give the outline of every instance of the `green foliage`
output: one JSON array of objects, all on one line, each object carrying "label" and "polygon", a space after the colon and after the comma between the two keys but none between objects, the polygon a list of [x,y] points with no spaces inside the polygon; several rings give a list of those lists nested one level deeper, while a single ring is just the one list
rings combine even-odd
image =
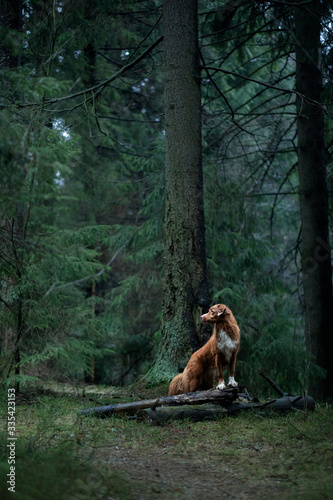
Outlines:
[{"label": "green foliage", "polygon": [[[294,411],[283,415],[249,412],[215,421],[193,422],[175,421],[163,426],[152,426],[145,420],[136,420],[114,416],[103,419],[92,417],[78,418],[74,416],[80,408],[92,403],[77,395],[71,386],[71,392],[66,396],[43,390],[31,389],[23,392],[22,399],[17,401],[16,480],[16,497],[20,500],[63,500],[70,498],[89,500],[93,498],[126,500],[134,497],[153,498],[157,495],[193,497],[193,483],[199,491],[207,485],[207,474],[213,478],[217,487],[222,487],[228,473],[229,491],[237,497],[246,489],[252,496],[264,498],[267,493],[267,485],[274,478],[273,496],[281,498],[330,498],[332,478],[332,426],[333,408],[329,405],[317,405],[315,410],[310,412]],[[94,386],[90,395],[98,405],[105,404],[117,396],[116,402],[132,399],[133,386],[128,391]],[[2,432],[0,442],[0,473],[4,479],[9,469],[6,435]],[[171,486],[167,480],[177,467],[189,471],[182,480]],[[14,497],[3,480],[0,485],[1,498],[8,500]],[[6,395],[2,392],[0,400],[2,415],[6,410]],[[158,388],[144,395],[150,399],[160,393]],[[57,389],[62,392],[64,388],[59,383]]]},{"label": "green foliage", "polygon": [[124,267],[123,276],[105,297],[106,301],[105,305],[104,320],[115,346],[115,355],[111,357],[109,365],[113,371],[107,373],[106,380],[112,380],[116,382],[128,380],[128,368],[132,366],[133,361],[138,360],[138,366],[134,363],[130,377],[135,373],[146,372],[150,366],[151,362],[144,362],[145,356],[155,352],[154,334],[159,328],[161,312],[161,280],[163,241],[163,220],[164,202],[163,179],[163,152],[162,148],[157,147],[154,156],[148,160],[137,159],[135,163],[139,176],[145,174],[142,190],[144,197],[141,208],[137,215],[138,223],[134,226],[114,226],[114,233],[110,239],[111,247],[115,250],[125,245],[121,255]]},{"label": "green foliage", "polygon": [[[101,473],[98,468],[94,466],[90,452],[81,453],[80,438],[82,428],[79,421],[72,417],[76,408],[73,404],[73,397],[56,397],[53,393],[46,395],[41,391],[30,389],[25,394],[25,401],[32,402],[27,406],[21,406],[22,414],[16,418],[16,428],[19,435],[15,445],[15,493],[8,491],[9,484],[7,484],[9,470],[8,457],[8,442],[6,433],[0,434],[0,473],[3,479],[0,486],[0,494],[2,499],[10,499],[13,495],[20,500],[43,500],[47,498],[54,500],[69,498],[91,499],[96,493],[101,499],[114,494],[122,500],[130,499],[131,482],[125,481],[122,475],[111,469]],[[6,400],[3,393],[2,401]]]},{"label": "green foliage", "polygon": [[[223,302],[229,305],[234,313],[241,329],[241,346],[237,366],[237,380],[257,391],[266,391],[265,384],[256,371],[262,367],[285,391],[298,392],[307,388],[310,363],[305,350],[297,255],[299,220],[298,200],[296,196],[298,180],[294,171],[296,159],[295,144],[296,124],[293,112],[294,98],[292,94],[295,67],[292,59],[285,56],[293,46],[287,32],[277,29],[275,12],[250,5],[232,12],[230,25],[226,26],[226,13],[222,10],[204,19],[203,30],[216,34],[206,37],[202,55],[207,65],[215,67],[214,76],[215,87],[208,78],[203,84],[204,110],[204,164],[206,232],[209,280],[213,302]],[[278,15],[283,15],[285,24],[292,21],[284,8]],[[218,95],[216,85],[225,98],[224,102]],[[284,88],[286,93],[278,92],[273,87]],[[238,75],[254,80],[249,83]]]},{"label": "green foliage", "polygon": [[[71,448],[67,444],[53,450],[43,451],[30,451],[24,460],[26,451],[20,447],[17,450],[18,457],[16,469],[16,482],[15,495],[21,500],[44,499],[46,496],[51,499],[57,499],[62,498],[65,492],[75,492],[78,479],[86,475],[88,471],[88,467],[78,462]],[[9,499],[13,493],[8,491],[6,482],[2,481],[1,499]],[[0,473],[4,478],[8,472],[8,465],[7,460],[3,460],[0,465]],[[6,438],[2,435],[1,444],[1,448],[5,451]]]},{"label": "green foliage", "polygon": [[[34,376],[62,376],[81,379],[94,369],[97,380],[125,384],[150,369],[160,342],[163,271],[164,177],[163,75],[160,47],[110,85],[83,93],[116,73],[161,35],[161,2],[147,0],[140,4],[98,1],[89,3],[33,2],[25,5],[21,34],[8,33],[22,66],[0,70],[0,180],[1,372],[26,383]],[[299,220],[295,142],[296,124],[294,87],[293,20],[289,6],[249,2],[234,10],[225,9],[226,2],[201,2],[199,21],[201,53],[210,73],[202,72],[203,162],[208,274],[212,302],[228,303],[241,327],[242,341],[237,368],[238,381],[260,392],[266,389],[256,370],[263,367],[285,390],[297,392],[306,388],[313,369],[304,347],[298,246]],[[328,70],[331,65],[331,29],[323,27],[324,62]],[[323,98],[330,103],[333,85],[328,80]],[[327,114],[327,141],[330,141],[331,120]],[[15,367],[21,367],[21,374],[14,374]]]},{"label": "green foliage", "polygon": [[[62,129],[54,125],[50,128],[45,114],[32,112],[26,107],[21,112],[15,103],[1,114],[1,128],[8,132],[1,135],[0,149],[1,172],[1,232],[2,236],[0,270],[2,281],[0,328],[6,334],[1,356],[3,374],[8,376],[15,365],[28,370],[52,363],[53,371],[68,377],[82,376],[91,362],[92,357],[101,353],[95,344],[105,333],[99,321],[92,321],[91,304],[86,298],[85,286],[101,278],[96,275],[103,269],[97,258],[99,254],[98,247],[107,241],[111,230],[106,226],[102,225],[79,228],[75,230],[63,229],[61,219],[64,215],[64,205],[69,199],[63,192],[63,186],[80,151],[76,139],[64,136]],[[3,71],[0,76],[5,80],[6,75],[18,94],[36,101],[47,88],[54,94],[55,89],[62,91],[61,85],[56,85],[53,79],[40,79],[31,82],[22,78],[22,74],[26,76],[26,68],[13,73]],[[15,380],[23,382],[29,380],[28,374],[19,376]],[[14,357],[19,349],[20,359]],[[91,340],[92,331],[95,338]]]},{"label": "green foliage", "polygon": [[[133,74],[132,89],[128,94],[128,82],[122,82],[108,90],[98,103],[85,96],[66,102],[56,100],[59,96],[91,86],[110,72],[110,56],[96,59],[98,47],[113,45],[120,65],[129,57],[123,45],[136,46],[145,34],[131,30],[133,5],[123,18],[112,17],[113,4],[101,2],[65,9],[37,2],[29,7],[29,15],[24,20],[25,42],[21,47],[22,67],[2,72],[2,103],[5,107],[1,127],[9,133],[2,136],[2,198],[1,229],[6,238],[3,246],[1,275],[4,281],[1,310],[1,328],[6,332],[2,352],[2,372],[24,382],[31,372],[39,375],[60,374],[66,377],[83,377],[95,366],[105,379],[122,376],[124,359],[146,352],[153,331],[157,330],[160,300],[154,305],[155,316],[147,319],[144,314],[145,304],[137,299],[139,290],[147,287],[145,301],[151,303],[149,291],[158,285],[157,274],[144,278],[153,251],[155,260],[160,260],[162,221],[160,212],[163,202],[153,184],[158,182],[163,192],[161,176],[163,157],[152,139],[146,137],[160,127],[159,108],[155,109],[141,93],[142,89],[159,98],[157,93],[160,76],[151,84],[144,66]],[[132,314],[137,318],[136,328],[132,326],[125,301],[131,301]],[[145,202],[155,196],[158,214]],[[138,265],[143,266],[138,277],[131,275]],[[14,367],[23,369],[26,374],[14,375]],[[120,271],[112,262],[122,260]],[[121,33],[121,37],[115,41],[115,32]],[[10,256],[12,264],[6,262],[6,255]],[[111,373],[104,367],[111,364]],[[45,103],[51,97],[55,103]]]}]

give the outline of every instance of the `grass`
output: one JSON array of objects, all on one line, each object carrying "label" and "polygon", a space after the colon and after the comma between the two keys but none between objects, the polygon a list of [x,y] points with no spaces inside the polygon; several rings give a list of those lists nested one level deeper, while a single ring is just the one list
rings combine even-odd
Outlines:
[{"label": "grass", "polygon": [[[82,397],[82,391],[60,393],[52,391],[27,391],[18,397],[16,409],[16,500],[73,500],[108,499],[201,498],[204,484],[227,480],[230,497],[249,498],[333,499],[333,408],[329,405],[319,405],[315,411],[308,413],[297,411],[281,415],[271,414],[246,413],[209,422],[176,421],[160,427],[150,425],[145,421],[113,416],[109,418],[78,417],[77,409],[126,400],[134,399],[128,391],[100,388],[96,393],[90,392],[88,397]],[[6,394],[2,394],[1,401],[2,426],[0,474],[5,478],[9,471],[7,460],[8,452],[6,445],[7,403]],[[13,497],[7,489],[6,480],[1,482],[0,497],[6,500]],[[172,477],[181,478],[180,484],[173,485]],[[150,394],[140,394],[141,398],[153,396],[153,389]]]}]

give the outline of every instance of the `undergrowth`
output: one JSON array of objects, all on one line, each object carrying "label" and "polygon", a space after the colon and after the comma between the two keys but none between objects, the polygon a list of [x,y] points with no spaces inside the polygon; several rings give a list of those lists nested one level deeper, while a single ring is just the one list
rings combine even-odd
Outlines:
[{"label": "undergrowth", "polygon": [[[15,499],[20,500],[67,500],[151,498],[157,497],[144,473],[136,482],[130,477],[130,461],[123,467],[121,462],[130,458],[137,467],[150,456],[152,460],[163,458],[165,464],[177,463],[186,470],[189,463],[212,468],[217,467],[221,475],[226,474],[234,486],[246,482],[259,494],[252,498],[265,498],[264,491],[269,491],[272,498],[278,493],[279,498],[325,499],[331,497],[331,486],[333,482],[333,409],[331,405],[318,405],[315,411],[309,412],[296,411],[283,414],[246,413],[209,422],[174,421],[159,427],[151,425],[145,420],[113,416],[105,419],[78,416],[77,409],[126,400],[145,398],[145,393],[131,394],[131,391],[113,389],[94,392],[77,391],[71,394],[58,394],[52,391],[27,391],[23,394],[18,395],[16,409],[16,482]],[[0,497],[6,500],[15,496],[8,490],[7,475],[9,471],[6,435],[7,415],[7,400],[5,392],[1,396],[2,429],[0,471],[2,478],[0,489]],[[190,498],[179,493],[173,498]]]}]

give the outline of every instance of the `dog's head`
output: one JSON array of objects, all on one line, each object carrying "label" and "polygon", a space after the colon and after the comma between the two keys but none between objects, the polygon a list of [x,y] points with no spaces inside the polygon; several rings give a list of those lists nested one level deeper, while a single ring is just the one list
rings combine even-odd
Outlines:
[{"label": "dog's head", "polygon": [[207,313],[201,316],[202,321],[206,323],[217,323],[223,320],[225,317],[229,312],[229,310],[227,306],[223,304],[218,304],[213,306],[212,306]]}]

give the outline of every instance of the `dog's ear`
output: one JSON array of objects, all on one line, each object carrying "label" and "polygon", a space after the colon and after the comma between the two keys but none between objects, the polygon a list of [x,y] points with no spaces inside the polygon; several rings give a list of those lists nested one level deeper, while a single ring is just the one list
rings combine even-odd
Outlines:
[{"label": "dog's ear", "polygon": [[218,306],[218,316],[222,316],[226,311],[226,307],[224,305],[220,304]]}]

